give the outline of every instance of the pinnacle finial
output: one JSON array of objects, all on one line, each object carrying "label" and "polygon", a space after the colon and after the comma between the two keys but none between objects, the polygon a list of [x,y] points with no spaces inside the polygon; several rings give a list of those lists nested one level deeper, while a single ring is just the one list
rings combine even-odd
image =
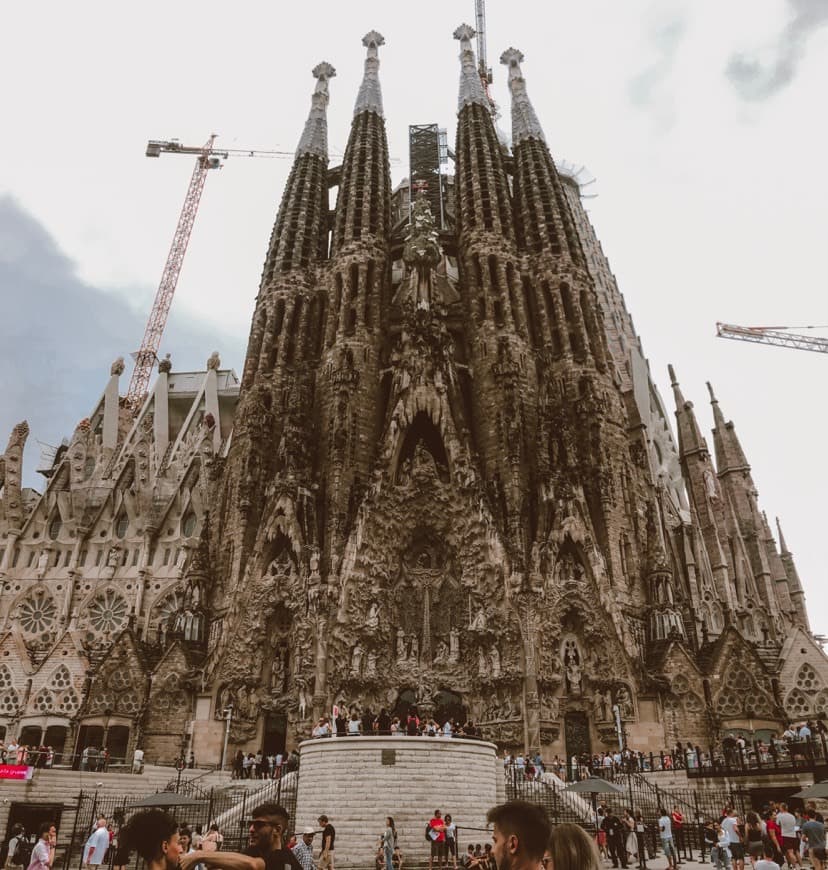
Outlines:
[{"label": "pinnacle finial", "polygon": [[336,75],[336,69],[328,62],[322,61],[313,68],[312,74],[317,80],[316,86],[311,99],[311,108],[296,153],[297,158],[305,154],[314,154],[326,160],[328,156],[327,137],[327,119],[326,114],[329,97],[328,81]]},{"label": "pinnacle finial", "polygon": [[461,41],[461,44],[465,42],[470,44],[471,40],[476,36],[476,30],[470,25],[464,23],[457,27],[453,33],[454,39]]},{"label": "pinnacle finial", "polygon": [[783,534],[780,521],[778,517],[776,517],[775,520],[777,528],[779,543],[780,553],[785,554],[789,553]]},{"label": "pinnacle finial", "polygon": [[511,46],[500,56],[500,62],[509,67],[509,86],[512,97],[512,142],[513,148],[528,139],[535,139],[546,142],[544,133],[529,97],[520,65],[524,59],[523,52]]},{"label": "pinnacle finial", "polygon": [[370,49],[372,46],[376,48],[385,44],[384,38],[377,30],[372,30],[363,37],[362,43],[365,47]]},{"label": "pinnacle finial", "polygon": [[676,375],[675,370],[672,364],[668,364],[668,372],[671,382],[671,386],[675,387],[679,385]]},{"label": "pinnacle finial", "polygon": [[490,102],[483,87],[471,42],[476,33],[475,29],[467,24],[461,24],[453,33],[454,38],[461,42],[461,51],[460,55],[461,67],[460,85],[458,103],[458,114],[466,106],[477,104],[490,110]]},{"label": "pinnacle finial", "polygon": [[384,37],[375,30],[371,30],[362,38],[362,43],[367,49],[363,78],[357,98],[354,110],[354,116],[367,111],[376,113],[379,117],[383,117],[383,107],[382,96],[378,73],[380,63],[377,49],[385,43]]},{"label": "pinnacle finial", "polygon": [[712,386],[709,380],[706,384],[710,397],[711,404],[718,404],[718,401],[716,397]]}]

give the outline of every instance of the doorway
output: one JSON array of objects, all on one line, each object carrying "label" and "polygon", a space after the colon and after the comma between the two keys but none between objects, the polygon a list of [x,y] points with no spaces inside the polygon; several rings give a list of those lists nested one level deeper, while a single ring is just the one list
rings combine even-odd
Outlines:
[{"label": "doorway", "polygon": [[574,755],[580,762],[582,755],[591,756],[591,747],[589,721],[587,715],[582,712],[574,711],[566,714],[564,722],[565,732],[566,759],[571,779],[577,779],[578,769],[572,769],[572,759]]},{"label": "doorway", "polygon": [[13,802],[10,807],[7,823],[6,832],[0,852],[0,862],[5,862],[8,841],[16,824],[23,824],[27,835],[33,843],[37,837],[40,825],[45,822],[54,822],[60,834],[60,824],[63,808],[62,804],[18,802]]},{"label": "doorway", "polygon": [[268,713],[265,717],[262,749],[264,755],[268,755],[285,754],[286,746],[287,718],[285,714],[279,713]]},{"label": "doorway", "polygon": [[38,726],[27,725],[21,729],[18,739],[19,745],[23,746],[36,747],[40,746],[43,732],[42,728]]}]

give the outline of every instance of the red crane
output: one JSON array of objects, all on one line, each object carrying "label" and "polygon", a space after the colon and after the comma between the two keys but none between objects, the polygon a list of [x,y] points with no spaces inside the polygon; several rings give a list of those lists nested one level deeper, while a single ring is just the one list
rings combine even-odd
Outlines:
[{"label": "red crane", "polygon": [[197,212],[208,171],[222,167],[222,159],[235,156],[285,158],[293,156],[291,152],[281,151],[263,151],[244,149],[214,149],[216,134],[212,134],[203,147],[184,146],[176,140],[149,140],[145,154],[149,157],[159,157],[161,153],[196,154],[196,162],[182,208],[140,348],[133,356],[135,361],[126,401],[133,414],[137,414],[147,392],[150,380]]}]

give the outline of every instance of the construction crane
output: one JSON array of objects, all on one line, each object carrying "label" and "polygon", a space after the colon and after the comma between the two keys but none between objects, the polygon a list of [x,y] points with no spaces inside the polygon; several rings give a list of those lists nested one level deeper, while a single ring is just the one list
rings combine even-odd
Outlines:
[{"label": "construction crane", "polygon": [[[716,326],[718,337],[742,341],[785,347],[822,353],[828,353],[828,338],[809,336],[787,332],[790,327],[779,326],[767,327],[748,327],[718,322]],[[804,329],[823,329],[827,327],[813,326],[798,327]]]},{"label": "construction crane", "polygon": [[208,171],[220,168],[223,160],[233,156],[283,158],[291,158],[293,153],[285,151],[267,151],[247,149],[215,149],[216,134],[212,134],[203,146],[186,146],[175,140],[149,140],[145,156],[157,158],[163,153],[196,155],[196,161],[156,295],[140,348],[133,356],[135,363],[125,402],[133,414],[137,413],[146,394],[183,262],[201,198]]},{"label": "construction crane", "polygon": [[475,0],[476,37],[478,62],[478,71],[484,91],[489,101],[492,114],[496,117],[498,116],[498,108],[490,92],[489,85],[493,82],[492,69],[488,66],[486,40],[486,25],[485,0]]}]

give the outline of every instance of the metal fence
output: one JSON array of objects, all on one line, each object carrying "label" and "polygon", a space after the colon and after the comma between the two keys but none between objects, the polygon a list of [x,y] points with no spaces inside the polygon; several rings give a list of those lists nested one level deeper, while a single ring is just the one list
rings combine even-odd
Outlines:
[{"label": "metal fence", "polygon": [[646,866],[646,860],[655,858],[660,845],[658,819],[663,808],[669,813],[677,807],[686,820],[680,829],[674,829],[674,842],[682,860],[709,861],[709,856],[704,847],[703,826],[708,818],[720,819],[725,806],[732,806],[741,817],[751,808],[747,792],[685,788],[660,788],[643,775],[635,773],[613,772],[607,778],[623,791],[593,795],[580,793],[580,801],[573,800],[573,792],[568,792],[562,784],[530,778],[513,767],[506,770],[506,800],[524,800],[542,806],[553,826],[565,822],[579,824],[592,834],[596,831],[598,820],[594,809],[604,801],[620,816],[626,808],[634,814],[641,812],[645,830],[639,835],[640,866]]},{"label": "metal fence", "polygon": [[[298,770],[281,771],[275,779],[261,781],[261,788],[241,788],[231,782],[228,786],[205,788],[196,781],[170,781],[164,793],[181,795],[182,800],[198,801],[198,804],[164,807],[180,824],[194,830],[198,825],[205,834],[212,823],[217,823],[224,838],[223,849],[239,851],[248,844],[250,811],[259,804],[273,802],[281,804],[288,811],[291,827],[295,822]],[[119,831],[139,809],[133,805],[142,798],[133,794],[116,796],[80,791],[73,829],[61,861],[64,870],[80,865],[83,847],[100,815],[112,820],[117,844]],[[112,868],[116,849],[111,847],[105,859],[105,866]]]}]

